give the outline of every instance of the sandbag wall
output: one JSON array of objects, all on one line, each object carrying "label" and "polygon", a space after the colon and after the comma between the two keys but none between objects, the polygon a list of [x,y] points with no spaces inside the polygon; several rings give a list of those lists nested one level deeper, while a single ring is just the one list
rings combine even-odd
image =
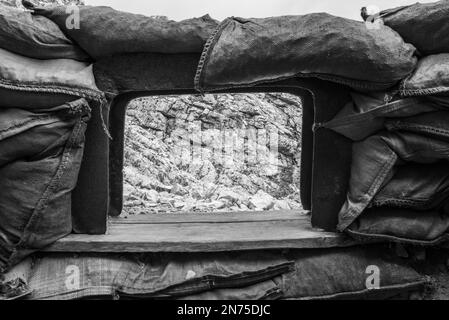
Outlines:
[{"label": "sandbag wall", "polygon": [[[131,254],[79,254],[75,255],[67,253],[37,254],[27,259],[5,275],[4,291],[0,283],[0,299],[28,299],[51,300],[86,299],[140,299],[225,300],[323,299],[372,299],[391,298],[403,292],[419,292],[425,284],[425,279],[409,266],[407,260],[396,257],[392,249],[384,245],[371,245],[364,247],[334,248],[325,249],[295,250],[288,252],[266,251],[262,254],[258,251],[221,253],[192,253],[187,255],[166,253],[159,253],[135,255]],[[373,269],[379,277],[373,277]]]},{"label": "sandbag wall", "polygon": [[[386,22],[373,29],[364,23],[322,13],[261,19],[229,18],[220,23],[207,16],[179,22],[160,20],[117,11],[106,7],[79,6],[80,28],[67,28],[67,7],[37,7],[24,0],[31,12],[0,7],[0,222],[0,273],[34,251],[71,232],[70,195],[75,186],[84,146],[84,133],[91,109],[105,104],[104,93],[98,90],[92,72],[92,63],[121,53],[202,54],[193,83],[200,92],[243,87],[297,77],[312,77],[343,84],[353,89],[353,102],[346,106],[329,123],[315,125],[332,129],[354,141],[351,178],[347,201],[340,212],[340,229],[358,237],[432,244],[444,237],[449,226],[447,215],[449,138],[448,133],[449,49],[444,42],[448,1],[432,4],[432,10],[420,5],[392,10],[382,15]],[[228,261],[225,256],[214,257],[204,262],[204,256],[157,256],[143,263],[109,257],[89,256],[73,259],[69,256],[48,255],[35,261],[36,269],[26,281],[35,285],[37,298],[82,298],[83,294],[181,298],[241,297],[252,293],[251,298],[296,298],[332,298],[360,293],[366,289],[366,265],[382,265],[387,273],[385,288],[411,287],[421,283],[418,275],[390,257],[381,257],[384,248],[370,247],[294,253],[273,265],[264,264],[267,254],[232,258]],[[98,261],[105,261],[109,274],[90,276],[93,282],[107,278],[107,285],[98,288],[87,283],[84,291],[66,292],[48,266],[61,264],[60,274],[66,264],[85,266],[95,274]],[[437,23],[442,32],[431,32],[422,39],[408,33],[407,18],[425,30],[428,23]],[[232,271],[228,278],[216,273],[204,273],[208,264],[224,266]],[[162,275],[173,265],[169,274],[175,281],[166,281]],[[254,277],[247,276],[252,262],[254,267]],[[314,286],[324,279],[328,280],[324,286]],[[339,273],[341,277],[336,280],[328,277]],[[141,278],[129,271],[135,269]]]},{"label": "sandbag wall", "polygon": [[387,10],[369,19],[365,23],[332,16],[324,13],[257,19],[230,18],[222,22],[205,46],[195,80],[196,88],[201,91],[231,88],[294,77],[314,77],[347,85],[353,89],[353,101],[342,109],[330,122],[315,124],[317,130],[324,127],[335,131],[354,141],[349,188],[346,201],[340,211],[338,230],[347,232],[358,239],[393,241],[422,244],[435,244],[445,239],[449,224],[449,162],[448,132],[449,126],[449,50],[447,34],[449,27],[449,1],[441,1],[430,4],[419,4]]},{"label": "sandbag wall", "polygon": [[71,201],[71,194],[76,185],[79,170],[83,156],[86,127],[90,117],[91,108],[100,107],[104,100],[104,94],[97,89],[88,56],[61,32],[58,26],[48,19],[25,11],[0,5],[0,222],[0,274],[23,259],[32,252],[37,251],[72,232]]},{"label": "sandbag wall", "polygon": [[425,245],[435,244],[447,240],[449,229],[449,47],[447,35],[449,28],[449,0],[426,4],[416,4],[384,11],[366,22],[389,26],[398,32],[403,39],[416,47],[419,60],[415,70],[401,81],[399,85],[388,90],[370,93],[353,92],[353,102],[344,107],[336,117],[323,125],[354,141],[352,159],[350,185],[346,201],[339,214],[339,230],[347,232],[358,239],[373,239]]}]

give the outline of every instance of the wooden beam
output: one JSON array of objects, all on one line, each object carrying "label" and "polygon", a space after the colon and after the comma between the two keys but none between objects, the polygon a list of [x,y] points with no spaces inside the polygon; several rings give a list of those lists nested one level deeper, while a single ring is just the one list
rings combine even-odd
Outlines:
[{"label": "wooden beam", "polygon": [[223,212],[203,213],[199,212],[193,213],[188,213],[154,214],[131,215],[125,218],[115,217],[109,217],[109,224],[160,224],[183,223],[220,223],[243,222],[270,221],[277,221],[296,220],[299,218],[303,218],[310,214],[310,212],[305,210],[274,210],[272,211],[249,211],[227,212]]},{"label": "wooden beam", "polygon": [[311,228],[310,217],[305,211],[288,210],[290,211],[217,213],[209,214],[159,214],[110,219],[108,230],[106,235],[90,235],[72,234],[60,240],[44,251],[50,252],[212,252],[269,249],[295,249],[341,247],[356,245],[357,243],[344,235]]}]

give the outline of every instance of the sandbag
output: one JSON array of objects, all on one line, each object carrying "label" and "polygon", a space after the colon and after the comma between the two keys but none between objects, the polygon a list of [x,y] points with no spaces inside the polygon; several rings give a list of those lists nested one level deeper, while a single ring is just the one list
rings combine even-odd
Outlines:
[{"label": "sandbag", "polygon": [[430,112],[426,113],[399,119],[387,119],[385,123],[386,129],[390,131],[405,131],[414,132],[431,138],[449,142],[449,110],[444,111]]},{"label": "sandbag", "polygon": [[428,56],[421,59],[419,61],[415,71],[413,73],[403,80],[400,86],[400,93],[404,96],[410,96],[429,95],[442,94],[447,95],[449,92],[449,53],[441,54]]},{"label": "sandbag", "polygon": [[287,259],[279,252],[266,252],[262,255],[258,251],[252,252],[230,252],[217,254],[213,253],[192,253],[188,255],[170,254],[156,254],[146,256],[140,264],[135,264],[123,278],[117,278],[117,294],[122,297],[145,298],[174,298],[187,296],[213,290],[231,288],[239,288],[259,283],[293,270],[293,262]]},{"label": "sandbag", "polygon": [[423,98],[411,98],[399,99],[396,97],[392,99],[387,93],[374,93],[370,95],[353,92],[352,95],[353,101],[349,103],[331,120],[323,124],[323,127],[330,129],[349,138],[354,141],[359,141],[368,137],[385,128],[385,123],[388,119],[401,118],[438,110],[441,108],[436,104]]},{"label": "sandbag", "polygon": [[449,163],[443,162],[430,165],[406,164],[399,167],[390,181],[384,186],[380,190],[376,195],[370,205],[374,207],[385,207],[411,209],[419,211],[433,209],[439,209],[449,198]]},{"label": "sandbag", "polygon": [[66,22],[68,15],[66,11],[71,12],[66,6],[46,7],[35,7],[30,4],[26,4],[35,14],[44,16],[55,22],[68,37],[72,39],[92,57],[96,59],[116,54],[145,52],[162,53],[184,53],[201,52],[205,43],[219,23],[207,15],[178,22],[169,20],[153,18],[142,15],[118,11],[106,6],[79,6],[80,28],[67,28]]},{"label": "sandbag", "polygon": [[6,50],[25,56],[38,59],[72,59],[82,61],[88,61],[89,57],[75,44],[67,38],[55,23],[48,19],[42,16],[33,16],[30,12],[11,7],[8,7],[0,4],[0,47]]},{"label": "sandbag", "polygon": [[322,13],[315,13],[301,16],[284,16],[259,19],[229,18],[222,22],[217,30],[207,43],[198,67],[195,83],[196,88],[201,91],[252,85],[259,83],[280,80],[293,77],[315,77],[348,85],[354,88],[373,91],[386,89],[394,85],[413,71],[416,64],[415,49],[412,45],[405,43],[399,35],[388,27],[383,26],[378,30],[369,30],[364,23]]},{"label": "sandbag", "polygon": [[[419,291],[425,282],[423,278],[404,261],[395,256],[388,248],[380,245],[356,246],[355,247],[312,250],[293,250],[286,256],[295,261],[295,270],[274,279],[282,290],[284,299],[314,300],[319,299],[370,299],[391,297],[405,291]],[[378,282],[372,277],[375,272],[378,276]]]},{"label": "sandbag", "polygon": [[[32,291],[24,299],[57,300],[91,298],[130,299],[143,298],[152,299],[156,290],[183,287],[185,295],[166,295],[162,298],[187,300],[196,299],[205,300],[227,299],[314,299],[388,297],[406,291],[419,290],[425,282],[423,278],[407,265],[407,261],[396,258],[388,248],[380,245],[312,250],[292,250],[285,254],[280,252],[252,252],[184,254],[147,254],[143,255],[87,253],[78,254],[64,253],[37,253],[5,274],[5,280],[21,279]],[[127,295],[118,291],[122,285],[139,284],[142,291],[137,294]],[[373,271],[372,266],[377,267],[380,282],[370,280]],[[141,274],[135,272],[141,268]]]},{"label": "sandbag", "polygon": [[91,64],[67,59],[40,60],[21,56],[13,53],[6,50],[0,49],[0,108],[12,108],[35,109],[54,107],[81,98],[103,102],[105,98],[103,93],[96,86]]},{"label": "sandbag", "polygon": [[443,0],[432,3],[417,3],[412,5],[400,7],[382,11],[379,16],[381,17],[385,24],[400,34],[405,41],[414,45],[419,50],[421,54],[426,55],[449,52],[449,39],[447,35],[449,34],[449,1]]},{"label": "sandbag", "polygon": [[353,144],[351,168],[349,186],[347,194],[347,198],[339,213],[339,219],[338,230],[343,231],[362,214],[382,187],[386,185],[392,178],[398,166],[405,163],[434,164],[442,161],[449,162],[449,142],[444,140],[436,139],[423,135],[419,132],[397,131],[382,131],[362,141]]},{"label": "sandbag", "polygon": [[[92,253],[73,254],[69,253],[38,253],[32,256],[26,265],[19,265],[9,273],[18,273],[33,291],[27,298],[43,300],[63,300],[93,297],[112,297],[121,299],[156,298],[178,299],[196,295],[211,298],[221,294],[230,297],[249,297],[272,298],[280,295],[276,284],[269,282],[273,278],[293,270],[293,262],[285,258],[282,253],[236,252],[229,253],[168,254],[164,253],[155,253],[142,255],[124,254],[119,255]],[[244,293],[240,288],[254,287],[251,292]],[[267,289],[265,293],[255,291],[254,288]]]},{"label": "sandbag", "polygon": [[432,210],[424,212],[407,209],[399,209],[385,207],[369,209],[346,230],[347,233],[359,240],[381,240],[392,241],[404,243],[427,245],[434,244],[445,241],[449,238],[447,233],[449,226],[449,211],[441,212],[436,210]]},{"label": "sandbag", "polygon": [[71,232],[71,192],[76,186],[78,173],[82,159],[84,144],[84,133],[91,110],[86,100],[81,99],[43,113],[34,113],[29,111],[6,108],[0,108],[0,186],[1,193],[0,202],[0,268],[0,274],[32,252],[41,249]]}]

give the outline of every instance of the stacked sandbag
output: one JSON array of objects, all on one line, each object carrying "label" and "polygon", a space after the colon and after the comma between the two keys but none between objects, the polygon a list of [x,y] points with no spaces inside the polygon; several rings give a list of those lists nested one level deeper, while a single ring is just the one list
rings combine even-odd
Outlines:
[{"label": "stacked sandbag", "polygon": [[32,15],[30,12],[11,7],[5,6],[0,4],[0,48],[7,50],[20,55],[38,59],[72,59],[82,61],[90,60],[86,53],[64,35],[64,34],[54,22],[42,16]]},{"label": "stacked sandbag", "polygon": [[6,270],[34,251],[39,250],[71,232],[71,192],[75,187],[83,153],[85,128],[91,111],[86,99],[80,99],[42,112],[13,108],[4,108],[0,106],[0,187],[1,191],[0,206],[0,273]]},{"label": "stacked sandbag", "polygon": [[381,26],[375,30],[368,28],[365,23],[321,13],[315,13],[298,16],[286,16],[256,19],[229,18],[222,22],[205,46],[195,80],[195,85],[198,90],[205,91],[253,85],[264,82],[271,82],[294,77],[315,77],[344,84],[365,91],[383,90],[393,86],[412,72],[416,64],[415,49],[412,45],[405,43],[399,35],[387,26]]},{"label": "stacked sandbag", "polygon": [[[432,96],[424,96],[403,98],[391,93],[381,92],[369,96],[353,92],[353,101],[334,118],[323,126],[335,131],[353,140],[351,170],[349,188],[346,200],[340,211],[338,230],[347,232],[357,238],[380,239],[425,244],[435,244],[448,238],[449,220],[449,98],[442,96],[435,100]],[[446,99],[447,103],[438,103]]]},{"label": "stacked sandbag", "polygon": [[[343,299],[388,298],[407,291],[420,291],[426,280],[410,267],[407,261],[399,258],[385,246],[378,245],[360,247],[299,250],[291,250],[287,253],[250,251],[244,252],[178,254],[174,253],[160,253],[135,255],[131,254],[116,255],[92,253],[71,254],[67,253],[42,253],[32,256],[5,275],[5,281],[20,283],[23,290],[11,290],[10,296],[24,295],[23,299],[46,300],[92,299],[167,299],[190,300],[218,300],[327,299]],[[266,304],[253,309],[254,314],[266,314],[272,310]]]},{"label": "stacked sandbag", "polygon": [[449,239],[449,55],[449,44],[447,36],[449,29],[449,1],[440,1],[435,3],[411,5],[384,11],[379,14],[381,20],[400,34],[405,40],[417,47],[421,55],[414,71],[401,81],[399,86],[387,92],[379,92],[368,94],[357,92],[352,93],[352,101],[346,106],[330,121],[322,125],[341,134],[354,141],[351,168],[350,180],[347,198],[340,211],[338,230],[346,232],[359,239],[372,239],[421,244],[435,244]]},{"label": "stacked sandbag", "polygon": [[200,53],[205,43],[219,23],[208,15],[177,22],[164,19],[153,18],[138,14],[134,14],[115,10],[109,7],[101,6],[78,6],[76,13],[79,17],[79,27],[67,25],[68,12],[72,13],[71,7],[66,6],[44,7],[36,7],[25,0],[24,5],[34,11],[34,14],[48,18],[58,25],[61,30],[71,39],[72,39],[94,59],[125,53],[164,53],[168,54],[181,53]]},{"label": "stacked sandbag", "polygon": [[448,18],[449,14],[449,1],[445,0],[432,3],[417,3],[415,4],[382,11],[378,17],[383,20],[384,24],[390,27],[399,33],[405,41],[414,45],[422,55],[426,55],[442,53],[449,53],[449,24]]},{"label": "stacked sandbag", "polygon": [[333,119],[323,124],[323,127],[330,129],[354,141],[360,141],[380,131],[385,128],[385,122],[389,119],[402,118],[424,113],[440,110],[441,106],[437,103],[422,97],[418,97],[400,98],[397,94],[384,92],[375,92],[371,94],[363,94],[356,92],[351,92],[352,101],[345,105],[337,114]]},{"label": "stacked sandbag", "polygon": [[0,214],[0,275],[32,252],[39,250],[72,232],[71,195],[76,185],[84,150],[85,132],[92,108],[99,108],[105,101],[104,93],[98,90],[94,78],[91,64],[86,61],[88,56],[65,36],[56,24],[44,17],[33,16],[29,13],[10,8],[0,7]]},{"label": "stacked sandbag", "polygon": [[420,59],[416,68],[412,74],[411,74],[401,82],[400,93],[404,96],[421,96],[426,95],[449,96],[449,48],[447,53],[437,54],[424,57]]}]

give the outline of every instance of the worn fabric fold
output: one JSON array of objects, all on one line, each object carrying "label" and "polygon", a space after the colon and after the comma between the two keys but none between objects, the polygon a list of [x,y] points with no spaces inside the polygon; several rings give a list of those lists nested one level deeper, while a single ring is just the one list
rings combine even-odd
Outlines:
[{"label": "worn fabric fold", "polygon": [[412,45],[405,43],[399,35],[388,27],[382,26],[377,30],[370,30],[364,23],[330,15],[326,13],[316,13],[300,16],[287,16],[251,19],[232,17],[223,21],[206,43],[198,68],[194,86],[200,91],[206,91],[252,85],[295,77],[314,77],[347,85],[362,90],[384,90],[394,85],[413,71],[416,64],[415,49]]},{"label": "worn fabric fold", "polygon": [[[60,6],[38,7],[28,3],[24,4],[33,11],[35,15],[43,16],[53,21],[69,38],[73,40],[95,60],[117,54],[136,53],[163,53],[168,54],[201,52],[205,43],[217,26],[219,22],[206,15],[198,18],[194,18],[181,21],[173,21],[163,17],[149,17],[142,15],[119,11],[105,6]],[[70,14],[76,14],[79,19],[79,26],[67,26],[67,20]]]},{"label": "worn fabric fold", "polygon": [[71,232],[71,192],[75,188],[84,150],[84,134],[90,114],[90,108],[86,100],[81,99],[45,112],[35,112],[9,108],[0,108],[0,188],[1,192],[0,203],[0,267],[0,274],[34,251],[39,250]]}]

